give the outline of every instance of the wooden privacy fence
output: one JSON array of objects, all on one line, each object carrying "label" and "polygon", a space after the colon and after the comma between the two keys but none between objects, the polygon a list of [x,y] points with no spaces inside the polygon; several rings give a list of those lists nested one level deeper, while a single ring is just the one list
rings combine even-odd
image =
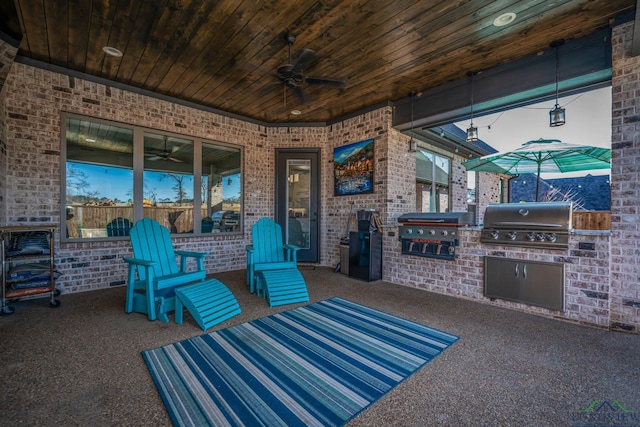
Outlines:
[{"label": "wooden privacy fence", "polygon": [[[133,208],[129,206],[71,206],[71,211],[73,218],[67,221],[69,228],[69,237],[81,237],[81,229],[95,230],[104,229],[106,233],[106,225],[112,220],[119,217],[133,220]],[[192,232],[194,228],[193,221],[193,206],[172,206],[168,207],[160,206],[151,206],[149,207],[144,207],[144,216],[155,220],[175,233],[183,233]],[[201,214],[203,218],[206,216],[206,208],[203,208]]]},{"label": "wooden privacy fence", "polygon": [[573,211],[572,220],[572,228],[578,230],[611,230],[611,215],[610,211]]}]

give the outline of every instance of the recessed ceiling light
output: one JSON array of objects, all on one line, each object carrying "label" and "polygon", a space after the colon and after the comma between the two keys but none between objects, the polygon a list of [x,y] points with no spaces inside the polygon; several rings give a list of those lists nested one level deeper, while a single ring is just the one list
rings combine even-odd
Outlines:
[{"label": "recessed ceiling light", "polygon": [[85,141],[88,142],[96,142],[96,140],[91,138],[86,138]]},{"label": "recessed ceiling light", "polygon": [[106,47],[103,47],[103,51],[109,56],[116,57],[122,57],[123,55],[123,53],[119,50],[113,47],[108,46],[104,46]]},{"label": "recessed ceiling light", "polygon": [[505,26],[511,23],[515,20],[516,16],[516,14],[512,12],[508,12],[501,15],[494,19],[493,24],[494,26],[499,27]]},{"label": "recessed ceiling light", "polygon": [[299,110],[291,110],[290,114],[291,113],[293,115],[300,115],[301,113],[301,111]]}]

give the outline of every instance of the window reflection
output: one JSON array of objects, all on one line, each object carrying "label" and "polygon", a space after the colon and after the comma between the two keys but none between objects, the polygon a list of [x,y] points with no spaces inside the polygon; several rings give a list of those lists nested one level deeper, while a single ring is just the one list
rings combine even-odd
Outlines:
[{"label": "window reflection", "polygon": [[128,227],[133,217],[133,130],[71,117],[66,119],[66,198],[65,202],[66,226],[66,236],[70,238],[99,238],[128,233]]},{"label": "window reflection", "polygon": [[310,211],[310,183],[311,161],[304,159],[288,159],[286,164],[288,179],[287,193],[288,209],[287,243],[297,246],[302,249],[309,249]]},{"label": "window reflection", "polygon": [[450,172],[450,159],[427,151],[419,147],[416,153],[416,210],[420,212],[446,212],[450,210],[450,190],[449,186]]},{"label": "window reflection", "polygon": [[173,136],[144,132],[144,152],[143,195],[144,217],[153,219],[165,226],[173,233],[192,233],[194,229],[194,205],[193,141]]},{"label": "window reflection", "polygon": [[211,232],[215,233],[226,232],[239,232],[241,224],[240,220],[242,205],[241,193],[242,189],[242,176],[240,172],[241,160],[241,152],[239,148],[207,143],[202,143],[202,208],[203,214],[202,229],[203,233]]},{"label": "window reflection", "polygon": [[127,236],[135,221],[145,217],[155,219],[174,233],[217,233],[241,232],[242,202],[242,149],[236,146],[185,138],[178,135],[146,130],[140,131],[134,126],[120,125],[98,120],[62,114],[66,129],[63,139],[65,157],[63,202],[62,219],[65,239],[103,239]]}]

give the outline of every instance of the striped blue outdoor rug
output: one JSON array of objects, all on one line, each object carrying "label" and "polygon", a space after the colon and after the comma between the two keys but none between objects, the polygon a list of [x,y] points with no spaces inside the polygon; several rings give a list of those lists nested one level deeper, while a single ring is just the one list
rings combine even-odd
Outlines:
[{"label": "striped blue outdoor rug", "polygon": [[339,298],[332,298],[162,347],[141,352],[173,422],[182,426],[230,425],[237,426],[332,426],[343,425],[456,341],[458,337]]}]

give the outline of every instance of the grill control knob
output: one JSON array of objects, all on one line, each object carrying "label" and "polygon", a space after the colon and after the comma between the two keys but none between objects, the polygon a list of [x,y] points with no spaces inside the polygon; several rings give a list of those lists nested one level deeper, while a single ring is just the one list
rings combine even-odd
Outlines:
[{"label": "grill control knob", "polygon": [[536,236],[536,240],[539,241],[544,241],[545,239],[545,235],[542,233],[537,233]]},{"label": "grill control knob", "polygon": [[412,232],[413,232],[411,228],[408,228],[405,230],[406,234],[412,234]]},{"label": "grill control knob", "polygon": [[446,230],[442,230],[441,233],[443,236],[447,236],[448,235],[448,231]]},{"label": "grill control knob", "polygon": [[429,235],[435,235],[436,233],[434,229],[430,229],[429,231]]},{"label": "grill control knob", "polygon": [[497,231],[491,231],[490,233],[490,237],[497,240],[499,237],[499,232]]},{"label": "grill control knob", "polygon": [[424,232],[424,230],[422,229],[418,229],[417,232],[417,234],[422,235]]},{"label": "grill control knob", "polygon": [[533,242],[535,239],[535,234],[531,232],[530,232],[526,234],[526,239],[531,242]]},{"label": "grill control knob", "polygon": [[506,236],[507,238],[507,239],[511,240],[515,240],[516,238],[516,232],[510,231],[512,232],[508,232]]},{"label": "grill control knob", "polygon": [[546,236],[546,240],[550,242],[555,242],[556,240],[556,235],[553,233],[548,233]]}]

